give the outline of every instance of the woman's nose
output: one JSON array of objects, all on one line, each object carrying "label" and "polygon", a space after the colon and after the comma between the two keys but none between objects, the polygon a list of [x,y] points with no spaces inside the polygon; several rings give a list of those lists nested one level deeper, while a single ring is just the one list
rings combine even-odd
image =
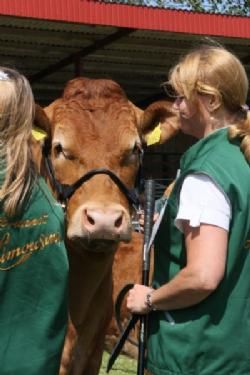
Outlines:
[{"label": "woman's nose", "polygon": [[180,105],[182,102],[184,98],[184,96],[177,96],[173,104],[173,109],[175,110],[179,110]]},{"label": "woman's nose", "polygon": [[174,102],[173,105],[173,109],[175,110],[179,110],[179,107],[181,102],[179,97],[177,97]]}]

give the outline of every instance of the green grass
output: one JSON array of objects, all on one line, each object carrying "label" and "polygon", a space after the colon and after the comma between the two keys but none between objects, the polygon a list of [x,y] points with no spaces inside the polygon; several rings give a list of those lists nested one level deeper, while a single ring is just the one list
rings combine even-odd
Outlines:
[{"label": "green grass", "polygon": [[[116,360],[112,368],[108,374],[111,375],[136,375],[137,368],[137,364],[136,360],[134,360],[128,357],[123,355],[119,355],[119,356]],[[107,374],[106,371],[107,364],[109,357],[109,353],[105,352],[104,352],[101,369],[100,370],[99,375],[103,375]]]}]

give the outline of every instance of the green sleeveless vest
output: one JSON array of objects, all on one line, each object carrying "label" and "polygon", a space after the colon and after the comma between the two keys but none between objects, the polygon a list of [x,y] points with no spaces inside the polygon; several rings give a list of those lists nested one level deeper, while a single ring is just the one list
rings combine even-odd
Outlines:
[{"label": "green sleeveless vest", "polygon": [[150,314],[147,367],[155,375],[250,375],[250,369],[250,252],[250,170],[249,165],[240,150],[238,141],[229,142],[227,136],[227,129],[222,129],[199,141],[184,154],[181,161],[181,172],[171,196],[155,242],[155,259],[154,286],[158,287],[174,277],[186,265],[186,254],[184,244],[184,236],[173,224],[177,213],[180,188],[186,175],[192,173],[204,173],[211,177],[223,190],[229,197],[232,209],[232,219],[230,225],[228,251],[225,274],[218,288],[205,300],[195,306],[179,310],[169,311],[176,324],[170,324],[163,311]]},{"label": "green sleeveless vest", "polygon": [[63,240],[64,236],[64,225],[63,212],[52,196],[43,179],[39,178],[33,188],[31,196],[25,204],[22,213],[17,217],[8,220],[2,210],[0,212],[0,357],[0,375],[54,375],[58,374],[67,323],[67,286],[68,264],[66,251]]}]

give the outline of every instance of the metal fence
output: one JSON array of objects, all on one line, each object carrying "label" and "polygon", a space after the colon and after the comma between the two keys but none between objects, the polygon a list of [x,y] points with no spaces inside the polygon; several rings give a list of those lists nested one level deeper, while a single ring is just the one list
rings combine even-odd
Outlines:
[{"label": "metal fence", "polygon": [[145,179],[150,178],[154,179],[156,182],[156,198],[159,198],[164,192],[167,186],[175,179],[177,172],[179,168],[179,163],[181,155],[180,153],[169,153],[153,152],[145,153],[143,165],[143,176]]}]

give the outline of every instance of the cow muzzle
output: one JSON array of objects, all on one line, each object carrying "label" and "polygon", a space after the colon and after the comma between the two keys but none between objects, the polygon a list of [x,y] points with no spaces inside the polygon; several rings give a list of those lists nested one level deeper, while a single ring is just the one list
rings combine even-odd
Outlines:
[{"label": "cow muzzle", "polygon": [[97,209],[86,208],[83,212],[83,226],[87,231],[91,235],[92,235],[96,238],[107,239],[113,238],[119,240],[127,231],[126,224],[125,215],[123,210],[115,209],[108,209],[104,211]]},{"label": "cow muzzle", "polygon": [[104,207],[89,203],[82,206],[74,213],[68,225],[68,229],[67,234],[69,238],[79,237],[90,242],[94,240],[120,241],[129,241],[131,238],[131,222],[129,214],[125,209],[125,208],[118,204],[114,204],[106,207]]}]

